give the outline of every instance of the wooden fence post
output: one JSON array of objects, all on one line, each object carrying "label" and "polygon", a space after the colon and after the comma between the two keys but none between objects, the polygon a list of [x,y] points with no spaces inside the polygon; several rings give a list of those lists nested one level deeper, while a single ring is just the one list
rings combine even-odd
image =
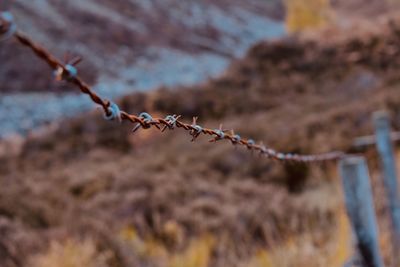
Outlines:
[{"label": "wooden fence post", "polygon": [[349,157],[341,160],[339,166],[341,176],[344,190],[345,200],[348,215],[355,235],[358,250],[364,267],[384,267],[378,244],[378,232],[372,195],[368,170],[364,157]]},{"label": "wooden fence post", "polygon": [[383,111],[374,112],[373,118],[375,127],[376,145],[381,159],[381,163],[383,170],[383,174],[384,186],[386,191],[387,199],[390,211],[393,233],[392,238],[394,253],[395,251],[396,263],[399,260],[398,249],[400,249],[400,207],[398,185],[396,171],[396,165],[392,143],[390,136],[391,131],[389,115]]}]

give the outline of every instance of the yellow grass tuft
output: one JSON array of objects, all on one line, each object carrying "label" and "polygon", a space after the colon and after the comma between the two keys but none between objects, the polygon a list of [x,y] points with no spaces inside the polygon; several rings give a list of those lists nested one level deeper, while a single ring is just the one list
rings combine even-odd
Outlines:
[{"label": "yellow grass tuft", "polygon": [[206,235],[197,240],[192,241],[188,248],[183,252],[172,256],[169,262],[168,267],[205,267],[209,266],[210,259],[211,255],[214,245],[214,239],[211,235]]},{"label": "yellow grass tuft", "polygon": [[325,233],[319,234],[313,233],[309,233],[299,237],[298,236],[290,238],[282,245],[274,247],[270,249],[261,250],[256,253],[250,261],[249,264],[245,264],[246,267],[290,267],[294,266],[299,267],[315,267],[338,266],[342,266],[345,261],[348,260],[352,253],[351,240],[351,233],[349,224],[347,220],[345,212],[341,209],[337,213],[337,223],[334,229],[327,229]]},{"label": "yellow grass tuft", "polygon": [[83,267],[81,266],[90,267],[104,267],[108,266],[107,261],[111,255],[108,253],[100,253],[98,252],[94,243],[92,240],[87,239],[80,242],[73,240],[69,240],[63,243],[59,242],[52,242],[47,252],[43,254],[37,255],[31,258],[29,266],[36,267]]}]

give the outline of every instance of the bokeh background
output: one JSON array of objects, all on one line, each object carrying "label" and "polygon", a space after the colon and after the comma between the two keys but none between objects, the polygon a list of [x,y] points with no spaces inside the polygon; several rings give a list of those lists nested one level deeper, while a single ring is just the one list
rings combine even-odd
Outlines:
[{"label": "bokeh background", "polygon": [[[132,135],[131,125],[106,122],[94,104],[70,84],[55,82],[49,67],[12,39],[0,43],[0,266],[67,267],[90,266],[97,267],[200,267],[341,266],[354,255],[351,229],[347,220],[336,163],[312,165],[278,163],[223,142],[211,145],[203,137],[193,143],[182,131],[141,130]],[[148,0],[22,0],[8,1],[0,0],[0,8],[13,12],[19,29],[61,58],[67,53],[84,58],[78,72],[101,95],[114,100],[125,110],[135,114],[145,111],[156,115],[179,114],[189,122],[193,116],[199,116],[202,125],[217,129],[220,124],[284,152],[319,153],[335,150],[354,152],[354,138],[372,133],[371,113],[384,108],[390,112],[395,130],[400,127],[400,37],[399,2],[395,0]],[[373,147],[364,151],[368,157],[380,234],[381,250],[387,264],[392,264],[388,214],[376,152]]]}]

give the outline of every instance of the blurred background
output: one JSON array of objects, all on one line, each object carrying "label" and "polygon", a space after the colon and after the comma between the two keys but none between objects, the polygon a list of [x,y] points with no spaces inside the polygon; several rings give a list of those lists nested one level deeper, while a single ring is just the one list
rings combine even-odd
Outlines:
[{"label": "blurred background", "polygon": [[[313,165],[277,163],[226,143],[209,144],[203,137],[194,143],[181,131],[141,130],[132,135],[131,125],[105,122],[101,111],[72,85],[54,80],[52,70],[29,50],[12,38],[0,43],[0,266],[67,267],[83,266],[110,267],[198,267],[341,266],[354,255],[351,228],[347,219],[336,163]],[[155,115],[180,114],[186,122],[199,115],[201,125],[217,129],[220,124],[281,151],[295,153],[320,153],[333,150],[354,151],[354,138],[372,133],[371,113],[383,108],[390,112],[395,130],[400,128],[400,39],[399,0],[81,0],[0,0],[0,9],[11,11],[20,30],[62,59],[66,54],[84,57],[78,72],[100,95],[114,100],[126,111],[135,114],[145,111]],[[386,265],[392,266],[388,212],[375,148],[364,150],[368,157],[380,234],[380,246]]]}]

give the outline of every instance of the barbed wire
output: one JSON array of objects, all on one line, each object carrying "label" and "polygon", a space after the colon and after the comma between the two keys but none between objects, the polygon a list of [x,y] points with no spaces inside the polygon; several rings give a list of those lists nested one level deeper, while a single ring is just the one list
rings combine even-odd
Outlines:
[{"label": "barbed wire", "polygon": [[105,120],[116,120],[120,122],[126,120],[136,125],[131,132],[136,132],[139,128],[146,129],[154,127],[163,132],[168,129],[171,130],[180,128],[188,132],[192,137],[192,142],[196,140],[200,135],[205,135],[213,137],[208,141],[214,143],[223,140],[230,141],[232,145],[239,145],[272,159],[284,162],[299,162],[306,163],[332,161],[339,160],[349,155],[341,151],[335,151],[327,153],[305,155],[279,152],[271,148],[267,147],[262,143],[258,144],[252,139],[244,139],[232,130],[229,131],[222,128],[222,124],[218,129],[211,129],[203,127],[197,123],[198,118],[194,117],[191,123],[186,123],[180,120],[181,116],[176,114],[168,115],[164,118],[158,118],[154,117],[148,113],[143,112],[138,115],[130,114],[120,109],[117,104],[101,97],[84,81],[79,76],[76,66],[81,60],[81,58],[70,59],[66,57],[64,63],[58,59],[46,49],[33,41],[30,37],[17,30],[10,12],[0,12],[0,41],[10,37],[13,35],[19,43],[31,49],[35,55],[47,63],[54,72],[57,81],[62,80],[76,85],[82,93],[88,95],[92,101],[103,109]]}]

